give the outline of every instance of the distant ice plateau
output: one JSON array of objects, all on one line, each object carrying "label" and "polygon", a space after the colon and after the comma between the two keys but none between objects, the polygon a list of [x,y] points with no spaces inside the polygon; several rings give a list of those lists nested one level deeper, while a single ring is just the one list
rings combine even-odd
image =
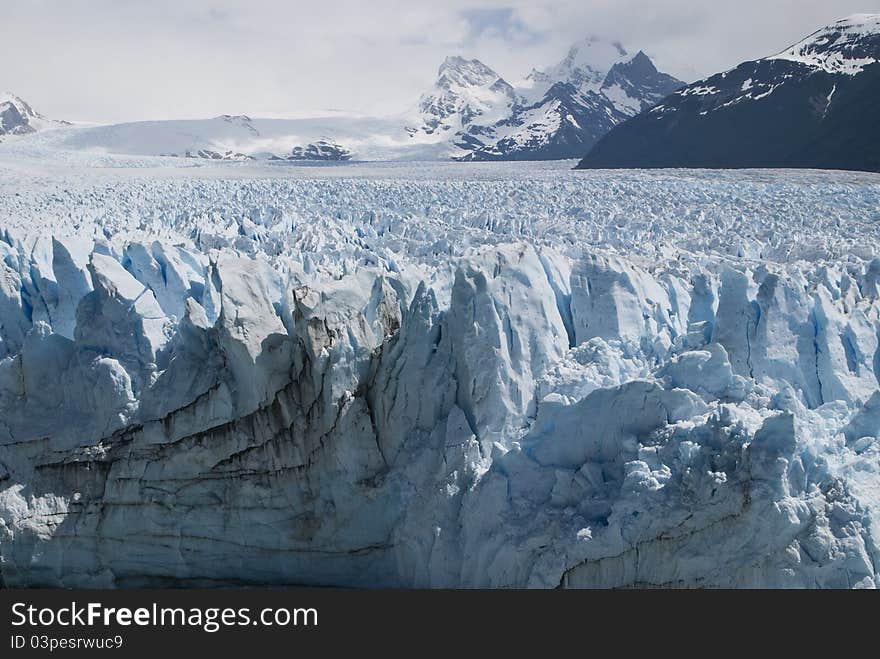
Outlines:
[{"label": "distant ice plateau", "polygon": [[880,176],[837,172],[568,171],[572,163],[441,164],[312,166],[235,163],[183,167],[167,159],[50,160],[23,141],[0,153],[0,574],[4,586],[125,587],[179,585],[283,585],[438,587],[738,587],[873,588],[880,585]]}]

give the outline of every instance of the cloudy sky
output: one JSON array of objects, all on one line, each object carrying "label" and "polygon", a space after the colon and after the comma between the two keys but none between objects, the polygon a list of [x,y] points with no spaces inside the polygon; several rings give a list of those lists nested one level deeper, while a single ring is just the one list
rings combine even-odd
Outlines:
[{"label": "cloudy sky", "polygon": [[629,51],[645,50],[662,69],[687,81],[778,51],[825,24],[854,13],[880,10],[859,0],[437,0],[326,0],[322,2],[291,0],[3,0],[0,9],[0,87],[19,94],[48,116],[81,121],[118,121],[151,118],[203,117],[226,113],[266,116],[300,116],[335,110],[373,114],[396,113],[414,104],[421,92],[433,82],[439,64],[448,53],[480,58],[510,81],[561,58],[571,43],[592,34],[621,41]]}]

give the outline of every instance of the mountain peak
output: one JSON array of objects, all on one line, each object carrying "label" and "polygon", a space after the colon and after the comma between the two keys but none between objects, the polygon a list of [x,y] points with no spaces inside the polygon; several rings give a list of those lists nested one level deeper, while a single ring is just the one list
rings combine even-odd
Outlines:
[{"label": "mountain peak", "polygon": [[41,118],[39,114],[34,111],[29,104],[20,97],[9,91],[5,91],[0,96],[0,105],[9,104],[16,108],[19,113],[24,116],[34,118]]},{"label": "mountain peak", "polygon": [[595,36],[590,36],[572,45],[563,59],[554,67],[548,71],[549,76],[556,80],[564,80],[580,87],[585,85],[598,87],[615,64],[627,61],[630,57],[623,45],[616,41],[608,41]]},{"label": "mountain peak", "polygon": [[653,67],[653,63],[652,61],[643,50],[639,50],[636,55],[632,58],[631,62],[646,63],[650,63]]},{"label": "mountain peak", "polygon": [[880,60],[880,14],[855,14],[820,29],[784,51],[767,59],[772,60],[787,60],[797,62],[832,73],[854,75],[861,72],[867,66]]},{"label": "mountain peak", "polygon": [[608,69],[615,64],[629,57],[628,52],[619,41],[608,41],[595,36],[590,36],[572,45],[561,64],[571,68],[589,67],[599,69]]},{"label": "mountain peak", "polygon": [[456,86],[469,87],[491,85],[501,77],[497,73],[478,59],[467,59],[461,56],[447,56],[438,70],[438,85],[442,87]]},{"label": "mountain peak", "polygon": [[36,129],[33,123],[40,122],[43,118],[35,112],[24,100],[9,91],[0,94],[0,135],[20,135],[34,132]]},{"label": "mountain peak", "polygon": [[0,135],[21,135],[35,132],[47,128],[70,126],[68,122],[48,119],[36,111],[25,101],[20,97],[11,92],[7,91],[0,94]]},{"label": "mountain peak", "polygon": [[880,13],[857,13],[837,21],[834,25],[846,30],[867,33],[876,33],[880,32]]},{"label": "mountain peak", "polygon": [[467,65],[470,62],[477,61],[479,60],[469,60],[460,55],[451,55],[446,57],[440,67],[439,72],[441,75],[443,71],[448,68],[456,68]]},{"label": "mountain peak", "polygon": [[492,69],[477,59],[467,59],[458,55],[446,57],[438,71],[438,78],[432,89],[420,99],[418,108],[420,127],[411,131],[411,137],[420,133],[433,139],[446,134],[453,134],[479,117],[490,124],[506,116],[515,101],[515,94],[512,87]]},{"label": "mountain peak", "polygon": [[608,74],[609,77],[614,77],[615,72],[625,71],[631,77],[643,78],[647,76],[653,76],[659,73],[653,61],[640,49],[637,54],[630,59],[614,64]]}]

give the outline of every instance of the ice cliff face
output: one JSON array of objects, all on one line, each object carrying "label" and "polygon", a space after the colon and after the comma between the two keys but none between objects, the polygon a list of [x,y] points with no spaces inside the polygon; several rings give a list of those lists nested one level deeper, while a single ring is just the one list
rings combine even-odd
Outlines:
[{"label": "ice cliff face", "polygon": [[275,584],[544,587],[708,586],[877,587],[880,477],[880,262],[877,258],[877,180],[856,175],[622,174],[614,180],[551,170],[468,170],[466,179],[443,167],[425,174],[381,169],[358,178],[224,180],[127,176],[43,180],[4,173],[0,211],[0,571],[5,585],[124,586],[178,584]]}]

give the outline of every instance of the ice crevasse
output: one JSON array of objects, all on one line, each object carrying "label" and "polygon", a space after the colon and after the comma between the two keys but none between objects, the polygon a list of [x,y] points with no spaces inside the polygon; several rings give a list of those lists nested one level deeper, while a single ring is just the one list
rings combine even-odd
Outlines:
[{"label": "ice crevasse", "polygon": [[[382,233],[367,215],[336,230],[348,232],[350,251],[319,262],[333,238],[303,228],[298,249],[273,250],[256,221],[228,238],[28,237],[7,229],[0,240],[0,568],[4,586],[114,587],[243,584],[458,587],[877,587],[880,561],[880,260],[783,263],[685,252],[651,262],[601,244],[554,246],[517,238],[465,247],[434,243],[430,253],[408,259],[393,247],[412,227]],[[241,249],[241,239],[261,243],[260,250]]]}]

